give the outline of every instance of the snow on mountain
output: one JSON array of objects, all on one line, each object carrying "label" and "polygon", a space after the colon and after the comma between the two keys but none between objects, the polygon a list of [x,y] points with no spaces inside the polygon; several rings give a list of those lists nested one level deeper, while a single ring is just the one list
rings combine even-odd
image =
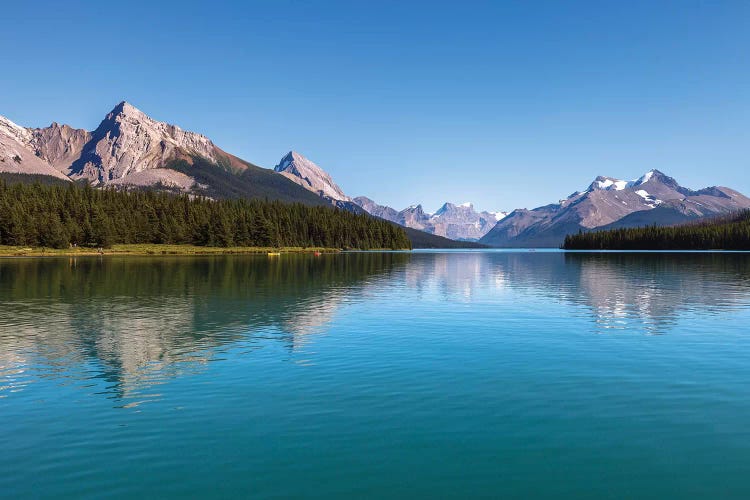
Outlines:
[{"label": "snow on mountain", "polygon": [[459,204],[445,203],[433,214],[425,212],[421,205],[417,204],[398,211],[390,207],[379,205],[368,198],[358,197],[352,200],[369,213],[397,223],[401,225],[456,240],[476,241],[492,229],[497,222],[507,215],[507,212],[476,212],[471,202],[466,202]]},{"label": "snow on mountain", "polygon": [[651,170],[645,174],[636,181],[635,180],[635,185],[640,185],[645,183],[649,181],[654,175],[656,171],[655,170]]},{"label": "snow on mountain", "polygon": [[726,213],[750,207],[750,199],[728,188],[714,187],[696,191],[680,186],[676,180],[657,170],[651,170],[636,180],[626,181],[604,176],[597,177],[585,191],[575,193],[556,204],[548,205],[531,210],[516,210],[503,219],[481,239],[481,243],[496,246],[522,247],[527,246],[559,246],[566,235],[578,231],[606,227],[630,227],[641,225],[676,223],[694,218]]}]

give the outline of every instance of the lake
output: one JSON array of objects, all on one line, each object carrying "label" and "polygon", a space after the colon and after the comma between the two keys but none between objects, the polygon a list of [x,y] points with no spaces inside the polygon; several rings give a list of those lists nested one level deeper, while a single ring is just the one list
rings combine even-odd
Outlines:
[{"label": "lake", "polygon": [[748,498],[750,484],[750,255],[725,253],[580,253],[478,250],[470,251],[261,256],[1,259],[0,270],[0,497],[276,497],[383,497],[420,498],[510,497],[601,498]]}]

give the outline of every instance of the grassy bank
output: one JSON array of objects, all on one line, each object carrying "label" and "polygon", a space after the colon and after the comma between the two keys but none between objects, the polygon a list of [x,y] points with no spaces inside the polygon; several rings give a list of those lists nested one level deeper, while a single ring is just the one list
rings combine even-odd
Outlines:
[{"label": "grassy bank", "polygon": [[80,247],[59,249],[35,247],[0,246],[0,257],[23,256],[68,256],[105,255],[214,255],[237,254],[265,254],[271,252],[292,253],[339,252],[339,249],[321,248],[284,247],[280,248],[264,247],[211,247],[188,245],[149,244],[117,244],[109,248],[103,249],[101,253],[97,248]]}]

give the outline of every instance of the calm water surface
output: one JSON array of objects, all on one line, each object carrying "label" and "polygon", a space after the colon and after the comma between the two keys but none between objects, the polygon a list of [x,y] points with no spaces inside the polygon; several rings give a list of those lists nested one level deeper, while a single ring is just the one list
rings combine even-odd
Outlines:
[{"label": "calm water surface", "polygon": [[748,498],[750,490],[750,254],[567,254],[556,252],[473,251],[265,257],[0,259],[0,497],[227,497],[414,497]]}]

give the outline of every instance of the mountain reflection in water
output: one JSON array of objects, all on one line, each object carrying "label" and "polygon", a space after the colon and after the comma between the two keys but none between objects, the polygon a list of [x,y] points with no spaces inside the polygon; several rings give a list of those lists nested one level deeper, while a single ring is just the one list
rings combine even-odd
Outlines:
[{"label": "mountain reflection in water", "polygon": [[413,315],[416,324],[434,308],[481,308],[486,321],[502,324],[508,317],[508,307],[492,312],[493,304],[528,304],[534,314],[544,318],[548,304],[563,304],[570,315],[589,315],[593,333],[667,333],[684,312],[714,315],[748,304],[750,289],[750,257],[742,254],[648,254],[469,251],[465,252],[359,253],[320,256],[290,255],[272,260],[256,256],[155,258],[0,259],[0,398],[10,397],[37,378],[49,378],[86,387],[104,379],[106,396],[140,401],[160,398],[157,386],[167,380],[199,370],[211,361],[220,360],[225,349],[240,349],[249,355],[267,342],[281,343],[293,352],[318,333],[325,333],[330,324],[352,304],[386,305],[390,303],[409,304],[399,313]]}]

